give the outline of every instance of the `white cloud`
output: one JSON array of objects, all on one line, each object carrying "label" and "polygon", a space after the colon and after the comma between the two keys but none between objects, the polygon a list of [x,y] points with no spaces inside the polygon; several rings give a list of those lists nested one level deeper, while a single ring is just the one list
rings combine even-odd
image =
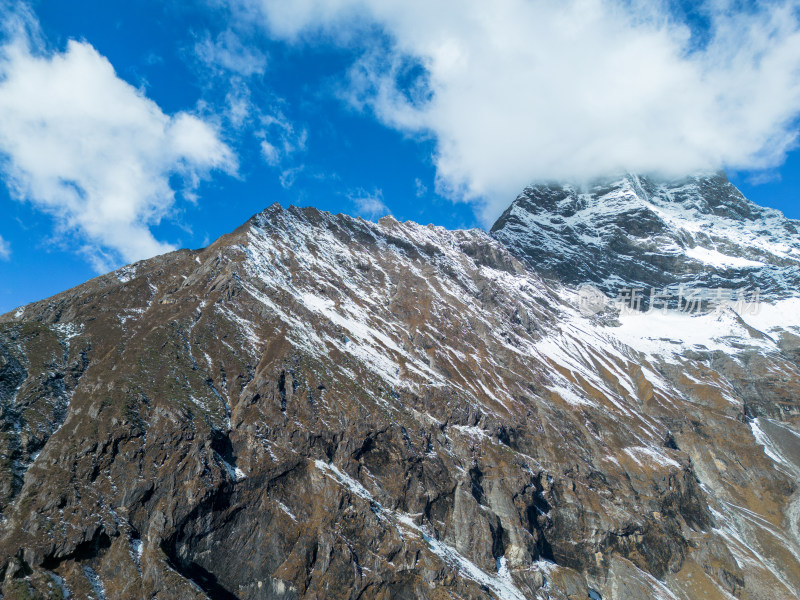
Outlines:
[{"label": "white cloud", "polygon": [[269,166],[286,168],[286,163],[297,153],[305,150],[308,136],[306,128],[294,125],[284,113],[287,104],[285,100],[274,94],[263,92],[263,78],[267,65],[267,54],[255,44],[242,41],[253,37],[240,30],[227,29],[213,39],[208,32],[194,44],[193,54],[199,61],[201,76],[207,80],[207,92],[214,97],[220,88],[227,88],[223,106],[214,111],[223,117],[228,127],[236,133],[247,131],[255,137],[260,146],[262,157]]},{"label": "white cloud", "polygon": [[376,189],[371,192],[361,189],[351,193],[348,197],[355,207],[357,214],[368,220],[373,220],[392,213],[384,201],[382,190]]},{"label": "white cloud", "polygon": [[304,165],[285,168],[280,172],[279,179],[280,185],[285,189],[290,189],[294,184],[297,178],[305,169]]},{"label": "white cloud", "polygon": [[221,89],[227,89],[221,106],[217,100],[212,101],[216,106],[216,112],[226,121],[226,125],[236,133],[252,125],[258,120],[259,110],[252,98],[251,82],[264,75],[267,65],[267,55],[254,44],[246,44],[236,32],[229,29],[220,33],[213,39],[208,31],[196,37],[195,45],[189,50],[188,55],[196,69],[197,76],[203,82],[207,97],[215,98]]},{"label": "white cloud", "polygon": [[263,158],[270,166],[279,166],[287,159],[296,153],[305,151],[308,137],[307,130],[303,128],[298,130],[279,110],[275,109],[272,115],[260,114],[261,127],[255,134],[261,140],[260,145]]},{"label": "white cloud", "polygon": [[0,236],[0,260],[9,260],[11,253],[10,244]]},{"label": "white cloud", "polygon": [[[272,36],[296,43],[338,43],[366,49],[351,73],[350,98],[372,110],[383,122],[402,131],[435,136],[438,191],[483,204],[483,218],[492,219],[529,181],[547,179],[585,179],[625,170],[675,175],[702,169],[764,169],[780,164],[797,140],[796,122],[800,111],[800,33],[796,2],[789,0],[757,3],[711,0],[694,6],[709,28],[699,37],[693,34],[689,23],[675,12],[676,3],[635,0],[497,0],[297,0],[236,0],[234,4],[241,17],[261,22]],[[390,41],[373,36],[369,44],[369,24],[378,24]],[[414,79],[415,64],[426,76]],[[411,79],[417,86],[398,85]]]},{"label": "white cloud", "polygon": [[123,260],[132,261],[172,250],[172,245],[156,239],[149,229],[170,213],[176,198],[169,179],[176,175],[184,180],[186,196],[211,169],[236,170],[236,159],[212,125],[184,111],[169,117],[140,91],[118,77],[110,62],[86,42],[69,41],[64,52],[48,53],[24,29],[37,31],[29,16],[28,20],[19,19],[0,50],[0,162],[12,195],[54,216],[60,233],[75,239],[99,272]]},{"label": "white cloud", "polygon": [[280,161],[280,151],[272,144],[265,139],[261,141],[261,148],[262,154],[266,162],[271,166],[277,166]]},{"label": "white cloud", "polygon": [[426,187],[420,178],[416,178],[414,184],[415,182],[415,194],[417,198],[424,198],[428,191],[427,186]]},{"label": "white cloud", "polygon": [[213,41],[208,34],[196,43],[194,50],[197,57],[210,68],[235,73],[244,77],[263,74],[267,64],[267,56],[257,48],[251,45],[245,45],[237,34],[229,30],[221,32]]}]

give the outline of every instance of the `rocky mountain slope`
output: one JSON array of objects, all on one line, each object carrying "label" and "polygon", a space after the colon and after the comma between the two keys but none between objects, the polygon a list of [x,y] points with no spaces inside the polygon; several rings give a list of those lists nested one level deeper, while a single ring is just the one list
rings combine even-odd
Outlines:
[{"label": "rocky mountain slope", "polygon": [[[309,209],[271,207],[204,250],[176,252],[133,265],[0,317],[0,591],[5,599],[28,598],[425,598],[790,599],[800,587],[800,428],[800,302],[778,284],[789,281],[797,236],[773,228],[790,246],[779,257],[771,239],[742,224],[768,250],[747,259],[776,265],[768,299],[756,313],[723,306],[712,312],[580,310],[582,274],[560,274],[558,249],[570,246],[567,232],[547,261],[524,235],[519,199],[490,235],[480,231],[453,231],[383,218],[378,224]],[[626,262],[604,245],[604,270]],[[528,192],[524,206],[543,218]]]}]

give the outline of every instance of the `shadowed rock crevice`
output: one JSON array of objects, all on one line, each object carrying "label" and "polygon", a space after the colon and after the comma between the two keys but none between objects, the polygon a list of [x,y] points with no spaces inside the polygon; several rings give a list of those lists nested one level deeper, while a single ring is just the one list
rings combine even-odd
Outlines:
[{"label": "shadowed rock crevice", "polygon": [[233,493],[226,484],[193,509],[177,527],[174,533],[162,542],[161,548],[174,569],[196,584],[213,600],[231,600],[239,597],[223,585],[219,578],[226,579],[225,574],[212,572],[220,566],[214,564],[213,556],[208,556],[208,546],[204,546],[205,552],[199,550],[206,537],[210,536],[236,518],[237,509],[230,511]]},{"label": "shadowed rock crevice", "polygon": [[57,569],[59,565],[67,561],[84,562],[101,556],[111,545],[111,539],[107,533],[100,527],[95,532],[91,539],[82,542],[69,552],[65,554],[56,553],[45,556],[41,561],[39,566],[50,571]]},{"label": "shadowed rock crevice", "polygon": [[171,547],[167,546],[164,550],[168,558],[170,566],[189,580],[193,582],[212,600],[238,600],[238,596],[232,593],[221,585],[214,574],[194,562],[188,561],[180,557]]}]

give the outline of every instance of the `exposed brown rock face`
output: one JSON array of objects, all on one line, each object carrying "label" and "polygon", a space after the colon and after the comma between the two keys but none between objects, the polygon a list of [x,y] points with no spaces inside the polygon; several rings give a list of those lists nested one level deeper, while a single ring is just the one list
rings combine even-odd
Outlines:
[{"label": "exposed brown rock face", "polygon": [[791,598],[800,586],[800,542],[796,485],[800,469],[798,340],[788,327],[761,333],[721,315],[719,327],[732,332],[724,346],[686,347],[660,352],[634,342],[612,311],[584,319],[574,307],[572,290],[545,282],[487,234],[382,220],[377,224],[307,209],[272,207],[202,251],[181,251],[144,261],[0,318],[0,590],[5,598],[268,598],[723,598],[760,599]]}]

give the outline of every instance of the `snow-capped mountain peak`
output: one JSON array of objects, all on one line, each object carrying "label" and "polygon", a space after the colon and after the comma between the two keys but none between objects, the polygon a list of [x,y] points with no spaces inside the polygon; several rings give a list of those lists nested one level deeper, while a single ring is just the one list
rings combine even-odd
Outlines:
[{"label": "snow-capped mountain peak", "polygon": [[779,211],[758,206],[745,198],[722,173],[698,175],[671,181],[629,174],[620,178],[581,186],[565,184],[536,185],[526,188],[492,228],[492,234],[544,276],[571,284],[592,283],[611,296],[623,288],[661,289],[667,286],[743,289],[760,289],[766,297],[785,297],[794,293],[800,283],[800,222],[788,219]]}]

